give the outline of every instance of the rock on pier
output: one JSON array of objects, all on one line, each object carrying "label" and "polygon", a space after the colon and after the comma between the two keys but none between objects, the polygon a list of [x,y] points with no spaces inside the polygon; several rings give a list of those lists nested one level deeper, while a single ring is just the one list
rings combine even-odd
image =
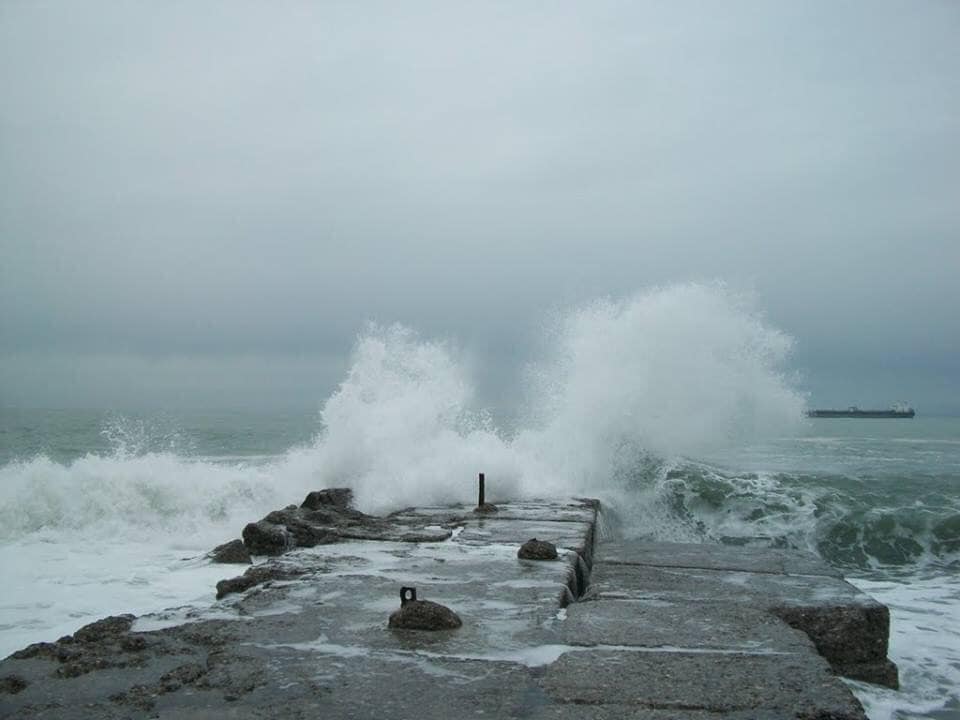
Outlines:
[{"label": "rock on pier", "polygon": [[[35,643],[0,662],[0,718],[443,718],[476,717],[553,719],[778,718],[863,719],[863,710],[838,675],[896,686],[896,668],[886,659],[888,612],[813,557],[779,550],[596,540],[599,503],[588,500],[498,503],[496,512],[477,514],[468,506],[409,509],[380,519],[348,509],[349,496],[312,494],[302,506],[272,513],[244,531],[245,546],[254,551],[254,566],[217,586],[219,599],[208,608],[187,608],[136,618],[131,615],[105,618],[55,642]],[[442,604],[463,622],[430,631],[389,628],[387,619],[401,606],[400,587],[420,600]],[[531,538],[556,546],[557,554],[537,552],[534,559],[518,558],[518,549]]]}]

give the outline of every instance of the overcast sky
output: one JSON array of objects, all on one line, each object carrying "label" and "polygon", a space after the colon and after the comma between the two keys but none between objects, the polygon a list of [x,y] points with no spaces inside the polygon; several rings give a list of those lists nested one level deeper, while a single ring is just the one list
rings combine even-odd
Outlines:
[{"label": "overcast sky", "polygon": [[960,411],[960,3],[950,1],[457,3],[453,2],[1,2],[0,7],[0,406],[317,405],[339,380],[364,321],[405,322],[428,336],[450,337],[477,358],[481,385],[492,399],[507,397],[518,367],[529,357],[536,328],[550,311],[603,295],[621,297],[653,284],[718,279],[753,292],[772,323],[797,339],[792,362],[814,404],[883,403],[906,399],[929,411]]}]

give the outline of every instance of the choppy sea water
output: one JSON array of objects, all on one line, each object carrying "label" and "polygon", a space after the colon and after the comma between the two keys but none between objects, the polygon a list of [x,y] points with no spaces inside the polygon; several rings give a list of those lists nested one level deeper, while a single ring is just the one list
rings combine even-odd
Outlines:
[{"label": "choppy sea water", "polygon": [[[201,416],[141,418],[77,411],[3,411],[0,432],[7,455],[0,469],[0,562],[5,590],[0,601],[0,655],[40,639],[51,640],[105,614],[129,611],[141,613],[177,606],[209,603],[224,569],[206,564],[201,556],[214,545],[238,534],[242,525],[275,507],[297,501],[312,484],[310,468],[301,467],[318,428],[313,414],[208,413]],[[903,688],[899,692],[853,683],[871,718],[960,718],[960,418],[918,418],[914,420],[811,420],[796,436],[720,453],[709,461],[647,459],[633,469],[634,496],[618,500],[617,531],[633,535],[702,542],[766,544],[810,549],[844,572],[849,580],[890,607],[892,614],[891,657],[899,664]],[[472,475],[462,478],[466,493],[472,493]],[[287,474],[281,486],[276,482],[278,469]]]},{"label": "choppy sea water", "polygon": [[38,640],[52,640],[106,614],[208,605],[224,572],[202,558],[212,546],[238,536],[243,525],[322,487],[350,485],[360,509],[374,513],[408,505],[472,501],[477,471],[485,471],[491,499],[579,494],[601,498],[615,532],[667,540],[790,547],[812,550],[892,610],[891,656],[901,669],[900,692],[853,684],[871,718],[960,718],[960,419],[919,416],[912,420],[804,419],[804,401],[780,372],[790,341],[715,288],[687,286],[648,293],[619,304],[598,303],[570,315],[554,330],[552,354],[529,371],[530,396],[509,424],[477,408],[468,368],[455,349],[398,327],[370,330],[359,339],[348,375],[316,413],[212,412],[127,413],[0,409],[0,656]]}]

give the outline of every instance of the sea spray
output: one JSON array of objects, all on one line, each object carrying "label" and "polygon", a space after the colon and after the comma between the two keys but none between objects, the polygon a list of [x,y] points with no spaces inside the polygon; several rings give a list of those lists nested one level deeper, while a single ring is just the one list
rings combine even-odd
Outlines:
[{"label": "sea spray", "polygon": [[516,445],[550,465],[557,476],[580,491],[602,493],[636,475],[630,470],[650,459],[695,456],[734,443],[796,431],[802,422],[803,398],[785,378],[784,368],[792,343],[789,337],[765,324],[748,300],[719,285],[686,284],[651,290],[623,300],[601,300],[565,314],[551,330],[550,352],[532,369],[531,426],[519,434]]},{"label": "sea spray", "polygon": [[[88,455],[67,464],[55,463],[42,456],[29,461],[11,463],[0,468],[0,540],[12,541],[38,534],[49,540],[87,540],[112,538],[119,543],[130,538],[164,537],[185,533],[209,532],[213,525],[227,527],[262,513],[263,508],[287,499],[272,486],[269,471],[262,467],[223,465],[166,454],[151,453],[139,456],[106,456]],[[236,526],[218,531],[236,533]]]},{"label": "sea spray", "polygon": [[[803,400],[782,374],[792,341],[768,325],[748,301],[720,285],[685,284],[650,290],[622,300],[605,299],[571,310],[545,329],[542,356],[528,368],[525,422],[508,437],[478,405],[467,361],[452,342],[424,338],[402,325],[369,325],[358,338],[348,374],[322,407],[315,441],[259,463],[217,463],[193,455],[196,440],[163,426],[113,419],[104,430],[115,446],[109,455],[87,455],[62,464],[38,457],[0,468],[0,519],[7,539],[38,531],[93,529],[98,525],[114,534],[126,522],[133,532],[192,532],[208,523],[257,516],[274,505],[295,501],[310,490],[328,486],[351,486],[360,509],[379,513],[404,506],[472,501],[476,472],[486,471],[493,499],[578,493],[599,497],[650,522],[655,503],[648,494],[661,468],[683,456],[694,456],[762,435],[790,432],[801,423]],[[189,447],[187,456],[173,450]]]},{"label": "sea spray", "polygon": [[503,497],[516,495],[524,466],[509,443],[497,432],[488,416],[475,409],[472,385],[456,352],[448,342],[422,340],[413,330],[397,325],[386,327],[370,325],[358,341],[350,371],[335,393],[324,404],[321,413],[322,429],[313,448],[289,456],[289,467],[314,468],[314,484],[352,486],[358,506],[368,511],[384,511],[408,505],[467,501],[473,495],[472,480],[480,469],[497,478],[496,492]]},{"label": "sea spray", "polygon": [[786,381],[781,371],[791,345],[789,338],[766,325],[743,299],[717,285],[689,284],[654,290],[621,301],[603,300],[572,311],[548,331],[547,355],[531,368],[526,421],[510,438],[476,407],[473,386],[460,353],[448,342],[421,339],[411,328],[372,325],[359,337],[349,374],[321,409],[322,429],[313,447],[289,455],[287,475],[312,475],[314,485],[350,485],[360,507],[369,511],[383,511],[410,504],[468,502],[472,496],[471,480],[481,469],[489,474],[494,491],[502,497],[577,493],[603,496],[636,492],[625,479],[637,477],[632,470],[647,458],[695,453],[767,432],[783,432],[801,423],[803,399]]}]

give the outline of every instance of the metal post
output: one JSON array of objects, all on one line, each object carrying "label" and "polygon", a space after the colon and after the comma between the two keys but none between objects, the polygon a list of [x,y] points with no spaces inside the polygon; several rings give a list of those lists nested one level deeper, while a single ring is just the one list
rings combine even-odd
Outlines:
[{"label": "metal post", "polygon": [[482,507],[485,503],[485,478],[484,473],[480,472],[479,475],[479,488],[478,507]]}]

